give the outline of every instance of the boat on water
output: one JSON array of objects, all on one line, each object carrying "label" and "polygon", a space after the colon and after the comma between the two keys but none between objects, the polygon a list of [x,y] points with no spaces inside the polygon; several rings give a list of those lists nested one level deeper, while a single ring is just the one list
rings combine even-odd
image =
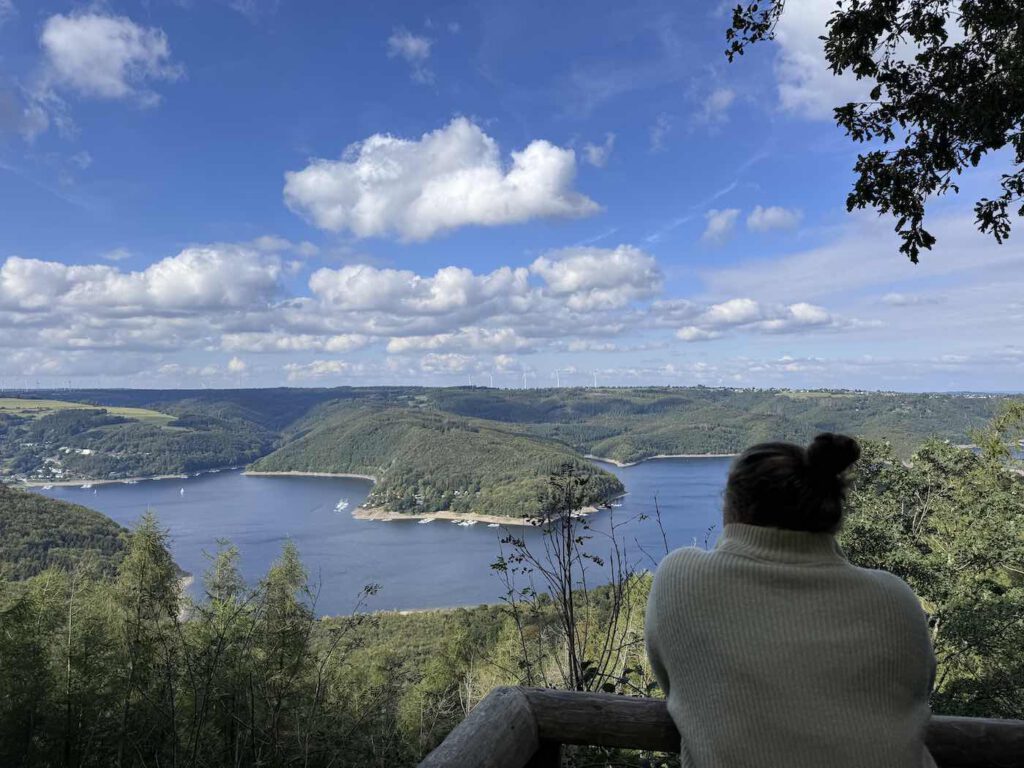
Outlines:
[{"label": "boat on water", "polygon": [[491,523],[486,526],[489,528],[496,528],[500,527],[498,523]]},{"label": "boat on water", "polygon": [[121,481],[123,485],[124,484],[130,484],[128,485],[138,484],[138,480],[132,479],[126,479]]},{"label": "boat on water", "polygon": [[347,498],[346,499],[342,499],[335,505],[335,510],[339,512],[345,511],[349,507],[349,502]]},{"label": "boat on water", "polygon": [[185,493],[185,490],[182,486],[182,489],[181,487],[179,493],[182,497]]},{"label": "boat on water", "polygon": [[613,503],[609,506],[613,508],[618,508],[624,506],[620,503]]},{"label": "boat on water", "polygon": [[91,483],[86,483],[81,486],[81,489],[87,489],[85,490],[92,489],[92,487],[93,487]]},{"label": "boat on water", "polygon": [[478,521],[474,520],[464,520],[458,522],[458,525],[462,527],[470,527],[477,524]]},{"label": "boat on water", "polygon": [[424,518],[420,520],[419,519],[418,524],[422,525],[424,524],[428,524],[434,521],[435,518]]},{"label": "boat on water", "polygon": [[43,486],[42,485],[42,490],[52,490],[54,486],[51,484],[47,484]]}]

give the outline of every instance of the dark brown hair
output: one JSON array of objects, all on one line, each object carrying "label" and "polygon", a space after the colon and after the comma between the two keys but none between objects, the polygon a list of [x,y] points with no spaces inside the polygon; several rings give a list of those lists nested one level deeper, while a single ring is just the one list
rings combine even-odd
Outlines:
[{"label": "dark brown hair", "polygon": [[779,442],[759,444],[747,449],[734,462],[729,473],[725,494],[725,521],[811,532],[836,532],[841,525],[845,492],[844,472],[860,457],[860,447],[854,439],[843,435],[824,433],[818,435],[806,449],[795,444]]}]

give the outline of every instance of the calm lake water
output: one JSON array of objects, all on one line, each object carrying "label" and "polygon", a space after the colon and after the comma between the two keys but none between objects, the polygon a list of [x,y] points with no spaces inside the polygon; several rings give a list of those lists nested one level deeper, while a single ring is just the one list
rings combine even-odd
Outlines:
[{"label": "calm lake water", "polygon": [[[40,493],[91,507],[130,527],[150,507],[170,531],[172,551],[177,564],[197,577],[191,588],[192,595],[201,595],[201,576],[221,538],[238,546],[244,578],[254,583],[263,575],[289,537],[296,545],[315,585],[320,584],[317,612],[321,614],[350,613],[363,585],[375,582],[382,587],[368,606],[374,609],[418,609],[498,602],[505,587],[489,567],[498,554],[501,530],[481,524],[465,528],[440,520],[422,526],[415,521],[357,521],[350,513],[366,498],[370,485],[365,481],[336,478],[294,477],[246,477],[239,471],[227,471],[185,479],[144,481],[134,485],[98,485],[92,490],[61,486]],[[668,548],[714,541],[720,529],[721,496],[730,459],[721,458],[651,460],[625,469],[601,464],[619,476],[628,490],[619,507],[591,517],[594,532],[607,531],[613,519],[627,542],[630,559],[647,566],[664,555],[665,543],[653,516],[657,497]],[[592,541],[595,553],[608,553],[599,536]],[[334,508],[341,499],[348,499],[349,509],[340,513]],[[538,530],[526,529],[530,538],[539,536]]]}]

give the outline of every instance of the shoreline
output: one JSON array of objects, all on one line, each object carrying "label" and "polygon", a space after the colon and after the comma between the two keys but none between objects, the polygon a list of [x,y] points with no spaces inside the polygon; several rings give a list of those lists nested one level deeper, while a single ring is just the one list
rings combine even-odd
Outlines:
[{"label": "shoreline", "polygon": [[436,521],[446,521],[450,522],[471,521],[476,523],[520,526],[532,526],[537,518],[515,518],[504,516],[473,513],[463,513],[446,510],[428,513],[407,513],[390,511],[379,507],[358,507],[352,511],[352,517],[359,520],[383,522],[402,521],[420,521],[428,519]]},{"label": "shoreline", "polygon": [[663,459],[674,459],[679,458],[683,459],[728,458],[734,458],[740,454],[737,453],[707,453],[703,454],[660,454],[648,457],[631,462],[623,462],[613,459],[585,453],[584,458],[590,460],[608,464],[620,468],[626,468],[636,466],[645,462]]},{"label": "shoreline", "polygon": [[22,481],[21,485],[29,487],[42,487],[46,486],[61,487],[80,487],[84,485],[92,485],[129,484],[152,480],[187,479],[193,475],[181,474],[170,474],[154,476],[135,477],[116,479],[88,479],[49,481],[42,480]]},{"label": "shoreline", "polygon": [[[500,526],[536,526],[543,522],[541,518],[523,517],[515,517],[467,512],[457,512],[450,510],[443,510],[427,513],[407,513],[391,511],[378,507],[367,507],[359,506],[352,511],[353,518],[361,520],[384,522],[411,520],[426,520],[455,522],[470,521],[477,523],[496,524]],[[605,510],[605,505],[588,505],[572,512],[574,516],[585,517]],[[627,495],[623,493],[610,498],[607,502],[608,505]]]},{"label": "shoreline", "polygon": [[51,486],[56,487],[79,487],[85,484],[92,485],[131,484],[147,481],[176,479],[185,480],[203,475],[241,469],[239,465],[207,469],[191,473],[179,473],[149,476],[141,476],[112,479],[90,479],[86,478],[73,480],[22,480],[17,483],[22,486],[33,487]]},{"label": "shoreline", "polygon": [[342,473],[299,471],[255,471],[245,470],[242,474],[246,476],[263,477],[286,477],[290,476],[295,477],[314,477],[337,478],[355,479],[366,480],[376,484],[377,480],[376,476],[356,473]]}]

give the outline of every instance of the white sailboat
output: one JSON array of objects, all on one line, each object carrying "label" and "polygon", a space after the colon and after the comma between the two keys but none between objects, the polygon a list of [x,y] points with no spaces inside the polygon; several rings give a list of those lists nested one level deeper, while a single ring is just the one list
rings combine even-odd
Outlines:
[{"label": "white sailboat", "polygon": [[435,518],[433,518],[427,517],[429,518],[424,518],[418,521],[418,524],[422,525],[424,524],[428,524],[434,521]]}]

